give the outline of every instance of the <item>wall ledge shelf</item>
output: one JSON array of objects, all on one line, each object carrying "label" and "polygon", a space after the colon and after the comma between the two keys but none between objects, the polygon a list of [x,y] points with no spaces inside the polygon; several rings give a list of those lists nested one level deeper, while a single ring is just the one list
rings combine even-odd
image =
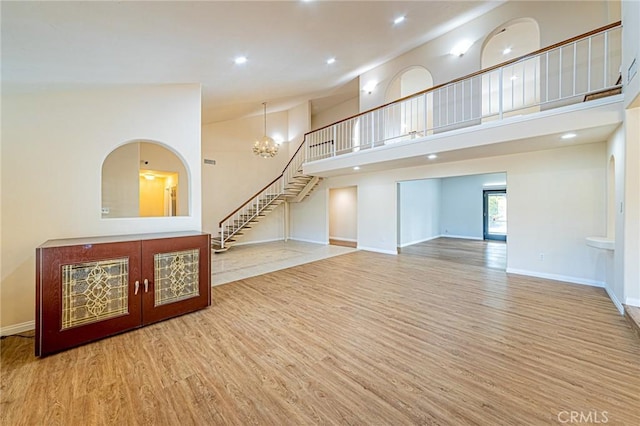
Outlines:
[{"label": "wall ledge shelf", "polygon": [[600,249],[613,251],[615,248],[615,240],[610,238],[604,237],[586,237],[586,243],[588,246]]}]

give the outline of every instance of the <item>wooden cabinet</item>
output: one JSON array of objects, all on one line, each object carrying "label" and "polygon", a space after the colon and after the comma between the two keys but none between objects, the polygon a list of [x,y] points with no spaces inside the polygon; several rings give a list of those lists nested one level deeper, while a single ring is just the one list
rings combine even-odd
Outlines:
[{"label": "wooden cabinet", "polygon": [[35,350],[36,356],[42,356],[121,332],[207,307],[211,304],[211,266],[210,234],[197,232],[169,233],[59,240],[48,241],[36,249],[36,335]]}]

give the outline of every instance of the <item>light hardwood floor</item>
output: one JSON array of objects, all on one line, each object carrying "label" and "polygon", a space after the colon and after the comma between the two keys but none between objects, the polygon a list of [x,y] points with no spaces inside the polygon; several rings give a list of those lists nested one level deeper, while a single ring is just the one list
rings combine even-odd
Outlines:
[{"label": "light hardwood floor", "polygon": [[616,425],[640,425],[640,341],[601,289],[512,275],[496,269],[414,255],[393,256],[359,251],[213,288],[212,308],[77,348],[39,360],[33,357],[33,341],[15,336],[2,340],[1,425],[176,425],[249,424],[280,425],[333,424],[391,425],[430,424],[528,425],[559,424],[574,412]]}]

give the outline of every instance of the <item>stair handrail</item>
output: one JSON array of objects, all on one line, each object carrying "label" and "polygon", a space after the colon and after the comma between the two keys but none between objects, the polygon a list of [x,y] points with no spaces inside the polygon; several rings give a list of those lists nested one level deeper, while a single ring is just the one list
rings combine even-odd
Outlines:
[{"label": "stair handrail", "polygon": [[283,176],[281,174],[270,182],[248,199],[236,209],[230,213],[218,223],[219,227],[226,221],[238,212],[243,208],[252,202],[256,198],[265,191],[273,184]]},{"label": "stair handrail", "polygon": [[[284,193],[285,187],[298,172],[304,160],[304,155],[299,154],[305,152],[302,148],[305,144],[304,137],[303,140],[289,160],[281,173],[269,183],[257,192],[219,222],[218,225],[220,232],[220,245],[223,249],[226,241],[232,237],[242,228],[252,220],[271,204],[273,203],[276,198]],[[235,221],[243,223],[233,225],[233,231],[226,232],[225,223],[231,219],[237,214],[251,206],[255,206],[255,210],[252,215],[246,214],[242,220],[238,219]],[[264,196],[280,179],[282,181],[276,194],[272,193],[270,198],[264,198],[269,201],[261,205],[259,197]]]},{"label": "stair handrail", "polygon": [[267,190],[272,184],[285,175],[285,173],[292,162],[301,150],[305,143],[304,138],[303,140],[283,170],[283,172],[249,198],[242,204],[237,208],[226,216],[226,217],[219,221],[218,226],[221,227],[223,223],[240,210],[244,207],[250,203],[263,192]]}]

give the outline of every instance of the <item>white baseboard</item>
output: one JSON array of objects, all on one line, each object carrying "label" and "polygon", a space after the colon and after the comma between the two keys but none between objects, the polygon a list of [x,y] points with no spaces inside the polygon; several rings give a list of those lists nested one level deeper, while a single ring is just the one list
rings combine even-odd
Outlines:
[{"label": "white baseboard", "polygon": [[311,243],[316,244],[328,245],[330,243],[327,241],[320,241],[308,239],[298,238],[290,237],[289,240]]},{"label": "white baseboard", "polygon": [[463,239],[474,240],[483,240],[483,238],[481,237],[465,236],[459,235],[443,234],[438,237],[449,238]]},{"label": "white baseboard", "polygon": [[524,270],[511,268],[507,268],[506,272],[513,274],[528,276],[546,279],[576,284],[586,285],[596,287],[605,288],[605,283],[600,281],[590,280],[582,278],[555,274],[551,274],[534,271]]},{"label": "white baseboard", "polygon": [[624,315],[624,308],[613,291],[608,287],[605,284],[605,289],[608,295],[618,310],[621,315]]},{"label": "white baseboard", "polygon": [[329,236],[329,239],[332,240],[347,242],[356,242],[357,244],[357,239],[345,238],[339,237]]},{"label": "white baseboard", "polygon": [[16,334],[27,331],[34,330],[35,328],[35,321],[29,321],[4,327],[0,328],[0,336],[6,336]]},{"label": "white baseboard", "polygon": [[631,306],[640,307],[640,299],[632,298],[627,297],[626,299],[625,297],[625,304]]},{"label": "white baseboard", "polygon": [[438,235],[430,237],[423,239],[421,239],[413,241],[399,245],[400,248],[406,247],[411,245],[418,244],[424,242],[430,241],[441,237],[441,235]]},{"label": "white baseboard", "polygon": [[360,250],[368,251],[386,254],[397,255],[397,250],[387,250],[378,248],[368,247],[358,245],[357,249]]},{"label": "white baseboard", "polygon": [[279,241],[283,241],[285,239],[282,237],[278,238],[268,239],[263,240],[249,241],[245,241],[232,244],[235,246],[239,246],[257,244],[267,243]]}]

